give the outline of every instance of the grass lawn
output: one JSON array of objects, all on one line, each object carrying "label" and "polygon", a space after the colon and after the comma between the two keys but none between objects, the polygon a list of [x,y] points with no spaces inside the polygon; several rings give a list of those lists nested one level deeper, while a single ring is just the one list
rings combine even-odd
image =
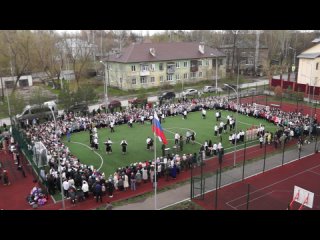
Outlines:
[{"label": "grass lawn", "polygon": [[[64,139],[65,144],[69,147],[71,152],[79,158],[82,163],[100,168],[107,176],[115,171],[116,168],[123,167],[135,162],[150,160],[154,159],[154,151],[148,151],[146,148],[146,138],[153,135],[151,128],[150,122],[145,122],[144,126],[135,122],[132,129],[125,125],[115,126],[115,132],[111,134],[109,128],[98,130],[99,140],[99,145],[100,149],[97,151],[92,151],[89,147],[89,131],[72,134],[70,144]],[[172,148],[174,145],[174,133],[177,132],[184,137],[188,128],[196,132],[196,144],[184,144],[183,153],[198,153],[201,145],[206,140],[212,140],[213,143],[219,143],[219,137],[215,137],[213,133],[213,128],[216,122],[214,115],[216,111],[210,110],[207,113],[207,119],[201,119],[201,112],[188,113],[188,120],[183,120],[181,116],[166,118],[166,121],[162,123],[168,142],[167,147]],[[275,131],[277,127],[261,119],[256,119],[239,114],[239,121],[238,129],[246,129],[254,124],[255,125],[264,124],[267,130]],[[229,131],[223,135],[223,145],[226,153],[234,150],[233,146],[228,142]],[[108,156],[105,152],[105,146],[103,143],[109,136],[113,142],[112,148],[113,153]],[[120,143],[123,138],[127,139],[128,145],[126,155],[122,155]],[[161,144],[157,139],[157,156],[161,156]],[[222,117],[224,120],[228,114],[235,115],[235,112],[222,111]]]}]

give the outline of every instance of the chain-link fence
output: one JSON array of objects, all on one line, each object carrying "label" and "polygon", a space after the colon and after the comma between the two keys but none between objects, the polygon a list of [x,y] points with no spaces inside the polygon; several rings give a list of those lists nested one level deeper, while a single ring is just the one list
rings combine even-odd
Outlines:
[{"label": "chain-link fence", "polygon": [[[273,191],[267,188],[266,191],[261,190],[259,185],[250,184],[250,187],[244,180],[248,178],[271,169],[278,167],[307,155],[310,154],[310,150],[304,150],[306,144],[299,148],[297,143],[297,139],[287,139],[283,138],[276,143],[272,142],[270,144],[264,141],[261,145],[256,141],[249,144],[245,141],[237,150],[236,155],[232,152],[224,155],[221,164],[219,164],[219,156],[214,156],[205,160],[203,166],[193,169],[191,177],[191,189],[194,188],[190,198],[209,209],[278,209],[281,205],[285,210],[287,203],[282,196],[273,197],[269,193]],[[230,185],[232,183],[236,184],[234,195],[219,194],[222,186]],[[313,141],[307,145],[312,148],[311,153],[315,153],[318,148],[318,142],[316,136]],[[266,206],[263,207],[251,199],[263,198]],[[242,196],[238,200],[236,196]]]}]

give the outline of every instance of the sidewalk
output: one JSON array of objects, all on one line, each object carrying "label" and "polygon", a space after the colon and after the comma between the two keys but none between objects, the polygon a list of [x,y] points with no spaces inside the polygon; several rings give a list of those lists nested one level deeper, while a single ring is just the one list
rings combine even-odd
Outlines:
[{"label": "sidewalk", "polygon": [[[157,209],[162,209],[183,201],[190,199],[190,185],[189,183],[185,185],[165,192],[157,193]],[[155,200],[154,195],[143,201],[113,208],[113,210],[155,210]],[[221,187],[237,182],[241,180],[242,174],[242,166],[240,166],[223,173],[223,177],[221,180]],[[258,169],[260,170],[264,160],[263,158],[254,162],[246,164],[246,168],[245,178],[256,174]],[[276,164],[281,166],[282,158],[282,153],[266,157],[265,171],[269,170],[275,167]],[[284,164],[286,164],[298,160],[299,155],[297,150],[296,148],[286,151],[284,155]],[[301,152],[301,158],[314,154],[315,142],[310,143],[312,144],[304,145]],[[211,177],[206,178],[205,183],[206,187],[204,192],[215,190],[215,182],[216,176],[214,175]],[[319,146],[319,141],[318,143],[317,150]]]}]

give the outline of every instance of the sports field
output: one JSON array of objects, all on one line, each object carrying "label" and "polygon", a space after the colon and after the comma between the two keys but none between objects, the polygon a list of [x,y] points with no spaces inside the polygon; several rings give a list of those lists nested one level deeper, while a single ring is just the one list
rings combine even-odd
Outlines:
[{"label": "sports field", "polygon": [[[72,134],[70,144],[64,139],[65,144],[69,147],[71,152],[80,159],[81,162],[88,165],[92,165],[104,172],[107,176],[114,173],[115,169],[119,167],[124,167],[132,163],[154,159],[154,151],[147,150],[146,145],[146,140],[148,136],[153,137],[150,121],[146,121],[144,125],[135,122],[132,129],[127,124],[115,126],[115,132],[111,133],[109,128],[102,129],[98,129],[99,141],[100,150],[91,150],[89,142],[89,131]],[[214,136],[214,126],[216,123],[215,110],[207,110],[207,119],[202,119],[201,112],[188,113],[187,119],[183,121],[182,116],[168,117],[162,123],[168,142],[167,148],[171,148],[171,152],[175,152],[172,147],[174,146],[174,135],[176,132],[185,137],[187,129],[190,129],[196,133],[196,144],[184,144],[182,153],[198,153],[201,146],[205,141],[211,139],[213,143],[217,143],[221,140],[219,136]],[[265,130],[274,132],[277,128],[274,124],[269,123],[262,119],[257,119],[239,114],[238,119],[238,130],[245,130],[253,125],[258,126],[260,123],[265,125]],[[228,128],[226,133],[222,133],[222,144],[226,153],[234,150],[233,146],[229,142],[228,137],[230,133]],[[112,154],[106,154],[104,143],[109,136],[113,143],[112,148]],[[127,141],[128,145],[126,154],[122,156],[120,143],[123,138]],[[227,115],[236,116],[236,112],[222,111],[222,119],[225,123]],[[157,138],[157,156],[161,156],[161,143]]]}]

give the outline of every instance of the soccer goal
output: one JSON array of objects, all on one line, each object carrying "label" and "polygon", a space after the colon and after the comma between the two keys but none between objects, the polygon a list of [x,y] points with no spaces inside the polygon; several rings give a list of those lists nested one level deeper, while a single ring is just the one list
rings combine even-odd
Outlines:
[{"label": "soccer goal", "polygon": [[48,164],[47,149],[44,144],[40,141],[35,143],[33,147],[33,160],[37,167],[40,168],[44,166],[47,166]]}]

